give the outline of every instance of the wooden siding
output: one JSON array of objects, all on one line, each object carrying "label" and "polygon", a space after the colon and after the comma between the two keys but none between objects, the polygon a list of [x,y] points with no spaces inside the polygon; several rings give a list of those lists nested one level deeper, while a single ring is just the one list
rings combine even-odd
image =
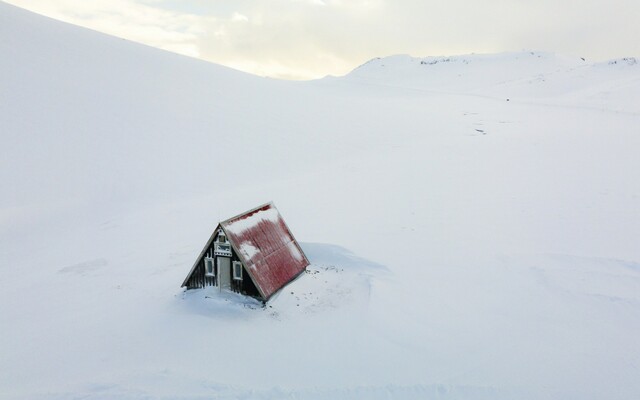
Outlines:
[{"label": "wooden siding", "polygon": [[[197,262],[197,265],[186,284],[187,289],[191,289],[202,288],[210,286],[217,287],[219,278],[217,268],[218,257],[223,257],[214,255],[214,247],[217,240],[217,234],[215,238]],[[237,280],[233,279],[233,272],[232,270],[234,261],[243,263],[232,248],[232,254],[230,266],[231,269],[230,274],[231,278],[230,287],[232,291],[260,299],[262,299],[255,285],[243,265],[242,280]],[[214,266],[215,276],[205,276],[205,258],[210,257],[214,258]]]}]

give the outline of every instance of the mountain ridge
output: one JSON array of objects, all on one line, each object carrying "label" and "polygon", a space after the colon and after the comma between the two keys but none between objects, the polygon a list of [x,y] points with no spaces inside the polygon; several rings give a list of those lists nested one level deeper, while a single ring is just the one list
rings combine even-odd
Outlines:
[{"label": "mountain ridge", "polygon": [[[295,82],[261,78],[108,37],[25,12],[10,12],[0,3],[0,327],[0,395],[14,399],[169,399],[240,398],[389,399],[520,399],[563,398],[627,400],[640,393],[635,365],[640,365],[640,248],[640,177],[636,67],[623,63],[532,75],[538,66],[526,62],[523,69],[477,68],[451,62],[419,65],[411,72]],[[312,263],[306,272],[263,306],[215,287],[185,291],[180,286],[218,222],[273,200]]]}]

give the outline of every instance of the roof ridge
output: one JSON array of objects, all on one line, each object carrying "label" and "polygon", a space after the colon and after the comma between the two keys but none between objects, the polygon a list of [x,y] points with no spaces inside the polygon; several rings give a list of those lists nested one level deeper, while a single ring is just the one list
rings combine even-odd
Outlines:
[{"label": "roof ridge", "polygon": [[253,208],[249,210],[227,219],[218,223],[222,224],[220,225],[228,223],[233,220],[237,219],[241,217],[256,211],[260,209],[270,205],[271,206],[277,210],[273,201],[269,201],[269,202],[263,204],[259,206]]}]

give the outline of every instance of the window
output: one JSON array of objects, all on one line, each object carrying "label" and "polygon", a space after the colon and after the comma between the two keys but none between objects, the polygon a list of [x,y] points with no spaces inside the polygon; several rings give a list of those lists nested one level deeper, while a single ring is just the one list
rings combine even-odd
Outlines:
[{"label": "window", "polygon": [[205,263],[205,276],[215,276],[214,261],[213,257],[205,257],[204,261]]},{"label": "window", "polygon": [[218,237],[218,242],[221,243],[226,243],[226,237],[222,234],[221,233]]},{"label": "window", "polygon": [[233,264],[233,279],[236,280],[242,280],[242,263],[237,261],[234,261]]}]

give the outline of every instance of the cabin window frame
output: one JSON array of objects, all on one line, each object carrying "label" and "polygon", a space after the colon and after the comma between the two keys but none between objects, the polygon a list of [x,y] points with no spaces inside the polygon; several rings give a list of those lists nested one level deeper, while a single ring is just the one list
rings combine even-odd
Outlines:
[{"label": "cabin window frame", "polygon": [[[204,273],[206,277],[215,277],[215,262],[214,257],[205,257],[204,260]],[[211,271],[208,271],[207,264],[207,262],[210,262],[211,267]]]},{"label": "cabin window frame", "polygon": [[225,234],[224,233],[220,233],[218,236],[217,241],[219,243],[227,243],[227,239]]},{"label": "cabin window frame", "polygon": [[[240,281],[244,280],[243,279],[242,264],[240,261],[233,261],[232,264],[232,270],[233,280]],[[236,274],[236,271],[239,271],[239,274]],[[238,268],[237,270],[235,269]]]}]

